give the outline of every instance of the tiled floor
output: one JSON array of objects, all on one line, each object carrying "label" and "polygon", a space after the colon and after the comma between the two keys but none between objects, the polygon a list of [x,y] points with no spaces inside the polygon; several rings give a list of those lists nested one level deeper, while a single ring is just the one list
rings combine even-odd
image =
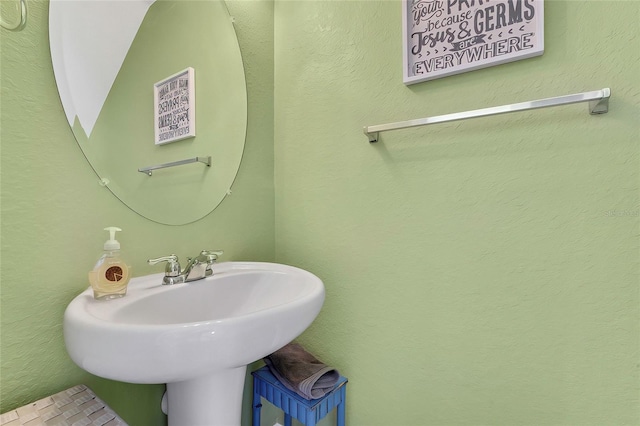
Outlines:
[{"label": "tiled floor", "polygon": [[12,411],[0,415],[0,426],[94,426],[127,426],[127,424],[88,388],[82,384],[34,402]]}]

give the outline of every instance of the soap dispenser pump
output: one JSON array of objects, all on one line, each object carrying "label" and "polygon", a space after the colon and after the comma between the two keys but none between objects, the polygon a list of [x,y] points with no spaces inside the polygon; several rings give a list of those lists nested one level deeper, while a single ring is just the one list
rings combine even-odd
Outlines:
[{"label": "soap dispenser pump", "polygon": [[108,227],[103,229],[109,232],[109,239],[104,244],[103,249],[103,253],[96,263],[93,270],[89,272],[89,280],[93,290],[95,299],[102,300],[108,300],[122,297],[126,295],[127,287],[130,277],[131,268],[120,258],[120,244],[115,238],[115,233],[122,230],[116,227]]}]

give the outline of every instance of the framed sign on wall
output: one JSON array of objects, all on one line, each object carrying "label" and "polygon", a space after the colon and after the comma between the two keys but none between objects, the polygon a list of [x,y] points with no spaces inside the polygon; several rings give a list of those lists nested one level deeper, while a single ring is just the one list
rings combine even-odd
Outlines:
[{"label": "framed sign on wall", "polygon": [[544,0],[402,0],[403,14],[403,80],[406,85],[541,55],[544,51]]},{"label": "framed sign on wall", "polygon": [[154,102],[155,112],[154,116],[155,122],[154,129],[156,146],[195,136],[195,71],[190,67],[159,82],[154,85]]}]

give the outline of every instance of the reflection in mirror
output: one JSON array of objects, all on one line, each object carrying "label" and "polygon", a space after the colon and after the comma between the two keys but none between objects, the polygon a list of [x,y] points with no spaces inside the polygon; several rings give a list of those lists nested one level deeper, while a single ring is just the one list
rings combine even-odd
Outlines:
[{"label": "reflection in mirror", "polygon": [[[243,154],[247,120],[247,100],[243,64],[233,24],[224,3],[218,0],[139,0],[117,1],[87,0],[50,0],[50,46],[56,81],[67,119],[85,156],[106,186],[129,207],[143,216],[160,223],[175,225],[193,222],[210,213],[228,194],[237,173]],[[157,146],[154,137],[155,119],[154,84],[190,67],[194,69],[195,85],[196,136]],[[198,162],[154,171],[152,176],[137,171],[141,168],[198,157],[211,157],[210,168]]]}]

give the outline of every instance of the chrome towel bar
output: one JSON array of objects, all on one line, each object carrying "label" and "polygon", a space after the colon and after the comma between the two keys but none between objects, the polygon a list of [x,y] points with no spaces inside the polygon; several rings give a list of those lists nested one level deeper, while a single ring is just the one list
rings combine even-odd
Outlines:
[{"label": "chrome towel bar", "polygon": [[611,94],[609,87],[599,90],[531,101],[468,111],[437,116],[372,126],[365,126],[363,130],[371,143],[377,142],[379,137],[379,132],[401,129],[446,122],[462,120],[508,113],[585,102],[589,102],[589,111],[591,115],[602,114],[608,112],[608,102]]},{"label": "chrome towel bar", "polygon": [[207,166],[211,166],[211,155],[206,157],[196,157],[178,161],[160,164],[138,169],[139,172],[145,173],[149,176],[152,176],[152,171],[154,170],[171,167],[183,165],[197,162],[201,162]]}]

